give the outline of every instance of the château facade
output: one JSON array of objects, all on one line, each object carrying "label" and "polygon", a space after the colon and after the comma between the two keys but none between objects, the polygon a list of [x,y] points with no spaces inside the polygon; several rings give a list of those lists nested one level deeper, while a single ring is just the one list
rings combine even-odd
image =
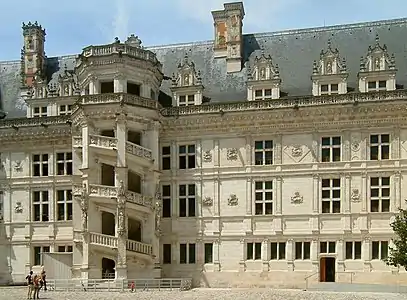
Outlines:
[{"label": "ch\u00e2teau facade", "polygon": [[[124,43],[117,39],[111,44],[85,47],[79,55],[49,58],[45,54],[45,30],[37,23],[22,24],[24,43],[19,62],[0,62],[0,163],[0,273],[2,282],[22,282],[29,271],[46,264],[49,279],[62,275],[75,278],[193,278],[195,286],[302,286],[306,276],[322,281],[397,283],[407,281],[405,270],[387,266],[384,262],[393,236],[390,224],[399,208],[405,206],[406,192],[407,136],[406,105],[407,63],[404,41],[407,34],[407,19],[258,34],[242,34],[244,10],[242,2],[226,3],[223,10],[213,11],[214,41],[144,48],[137,36],[131,35]],[[66,273],[52,269],[50,262],[65,267]]]}]

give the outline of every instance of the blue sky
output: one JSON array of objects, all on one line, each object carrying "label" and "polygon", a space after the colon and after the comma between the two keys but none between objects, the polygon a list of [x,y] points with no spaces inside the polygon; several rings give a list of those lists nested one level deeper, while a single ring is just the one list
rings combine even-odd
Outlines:
[{"label": "blue sky", "polygon": [[[22,43],[21,22],[37,21],[45,27],[47,32],[46,53],[49,57],[67,54],[78,54],[86,45],[110,43],[118,35],[122,40],[132,33],[138,35],[146,46],[206,40],[213,39],[213,22],[210,10],[222,9],[225,1],[219,0],[0,0],[0,61],[18,59]],[[338,1],[328,0],[244,0],[246,15],[244,21],[244,33],[265,32],[280,30],[321,26],[404,17],[407,11],[407,0],[342,0]]]}]

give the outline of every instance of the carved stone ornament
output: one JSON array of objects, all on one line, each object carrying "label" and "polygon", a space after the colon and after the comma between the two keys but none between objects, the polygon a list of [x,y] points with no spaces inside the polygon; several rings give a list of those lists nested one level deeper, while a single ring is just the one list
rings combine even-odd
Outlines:
[{"label": "carved stone ornament", "polygon": [[126,195],[125,191],[124,184],[123,180],[120,180],[119,185],[117,189],[117,197],[125,197],[125,193]]},{"label": "carved stone ornament", "polygon": [[358,141],[354,140],[351,142],[351,148],[353,152],[354,152],[358,151],[360,147],[360,143]]},{"label": "carved stone ornament", "polygon": [[16,160],[14,163],[14,168],[15,172],[22,172],[23,170],[23,161]]},{"label": "carved stone ornament", "polygon": [[204,197],[202,201],[204,207],[205,206],[212,206],[213,204],[213,199],[211,197],[207,196],[208,197]]},{"label": "carved stone ornament", "polygon": [[291,155],[294,157],[301,157],[303,155],[303,151],[302,146],[298,145],[294,145],[291,150]]},{"label": "carved stone ornament", "polygon": [[232,148],[227,150],[227,160],[234,161],[238,159],[238,149],[234,148]]},{"label": "carved stone ornament", "polygon": [[155,211],[155,230],[156,234],[159,234],[161,231],[161,211],[162,211],[161,207],[161,203],[158,201],[156,201],[154,209]]},{"label": "carved stone ornament", "polygon": [[229,198],[228,199],[228,205],[230,206],[234,206],[238,205],[238,199],[236,195],[237,194],[231,194]]},{"label": "carved stone ornament", "polygon": [[88,205],[89,195],[86,182],[85,184],[84,182],[81,193],[81,204],[80,202],[81,208],[81,212],[82,212],[81,216],[82,226],[82,230],[83,232],[87,231],[88,210]]},{"label": "carved stone ornament", "polygon": [[360,196],[359,189],[354,188],[353,190],[352,188],[351,196],[351,200],[354,202],[358,202],[360,200]]},{"label": "carved stone ornament", "polygon": [[16,202],[15,209],[14,207],[15,213],[22,213],[23,211],[22,202]]},{"label": "carved stone ornament", "polygon": [[295,195],[291,197],[291,203],[294,204],[299,204],[303,203],[303,195],[302,197],[298,191],[293,194]]},{"label": "carved stone ornament", "polygon": [[211,162],[212,160],[212,154],[210,150],[206,151],[203,154],[203,158],[204,162]]}]

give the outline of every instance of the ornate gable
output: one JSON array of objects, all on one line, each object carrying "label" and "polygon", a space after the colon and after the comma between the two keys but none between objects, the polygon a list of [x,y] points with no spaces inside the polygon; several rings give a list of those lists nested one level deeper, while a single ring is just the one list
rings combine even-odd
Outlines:
[{"label": "ornate gable", "polygon": [[248,88],[248,100],[251,101],[255,100],[276,99],[280,98],[280,90],[281,80],[278,65],[273,63],[271,55],[266,55],[263,49],[261,55],[254,58],[253,66],[248,68],[248,78],[247,82]]},{"label": "ornate gable", "polygon": [[396,90],[396,82],[395,78],[397,70],[395,66],[395,58],[394,54],[390,55],[385,44],[381,45],[380,42],[379,37],[376,33],[375,43],[368,47],[367,55],[365,57],[361,56],[360,69],[358,74],[359,82],[359,90],[363,92],[385,90]]},{"label": "ornate gable", "polygon": [[75,81],[74,72],[69,70],[67,70],[67,66],[65,64],[62,74],[59,74],[58,79],[59,89],[59,96],[71,96],[79,93]]},{"label": "ornate gable", "polygon": [[348,75],[345,58],[341,59],[338,48],[333,48],[330,40],[328,40],[328,44],[326,50],[321,50],[319,60],[315,60],[313,64],[313,70],[311,78],[312,79],[313,87],[312,91],[314,96],[317,96],[325,94],[343,94],[347,92],[347,81]]},{"label": "ornate gable", "polygon": [[173,106],[178,105],[191,105],[195,104],[198,105],[202,104],[202,92],[204,88],[202,84],[202,80],[200,71],[195,69],[195,64],[191,61],[189,59],[186,53],[183,59],[178,66],[178,72],[172,75],[172,85],[171,90],[173,93]]}]

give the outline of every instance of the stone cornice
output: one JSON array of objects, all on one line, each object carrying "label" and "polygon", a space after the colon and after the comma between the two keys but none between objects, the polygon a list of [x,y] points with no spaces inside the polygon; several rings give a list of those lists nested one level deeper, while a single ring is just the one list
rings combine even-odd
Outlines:
[{"label": "stone cornice", "polygon": [[246,101],[230,103],[214,103],[195,106],[173,107],[161,109],[161,114],[166,117],[176,117],[188,115],[205,114],[211,114],[215,113],[222,114],[232,112],[271,110],[289,108],[296,108],[294,109],[305,107],[343,104],[354,104],[370,102],[379,102],[399,100],[407,100],[407,90],[397,90],[395,91],[386,91],[363,93],[352,93],[336,95],[308,96],[289,97],[285,98],[255,101]]},{"label": "stone cornice", "polygon": [[26,127],[36,127],[40,126],[45,128],[49,126],[60,125],[65,125],[70,124],[70,116],[50,116],[48,117],[25,118],[10,119],[0,120],[0,129],[18,129]]}]

